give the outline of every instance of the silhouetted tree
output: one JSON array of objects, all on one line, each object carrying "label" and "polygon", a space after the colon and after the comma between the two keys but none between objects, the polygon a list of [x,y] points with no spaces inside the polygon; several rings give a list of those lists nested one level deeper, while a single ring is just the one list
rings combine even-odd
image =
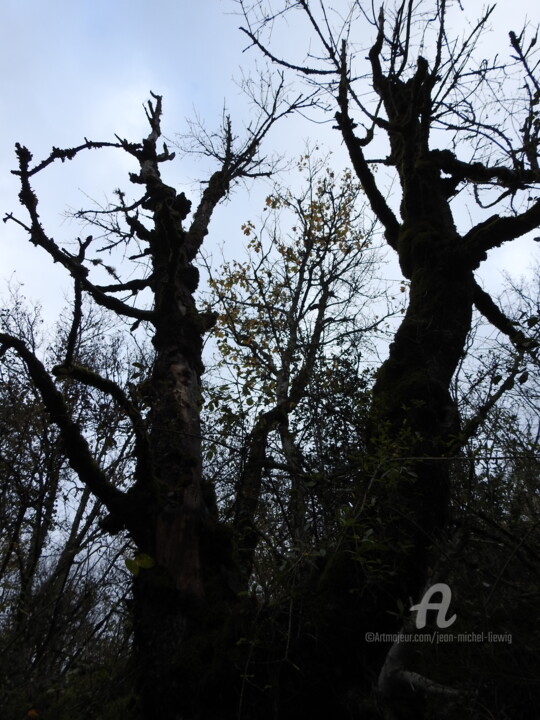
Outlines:
[{"label": "silhouetted tree", "polygon": [[[474,425],[463,427],[450,391],[452,379],[465,351],[474,307],[508,339],[519,354],[536,348],[519,325],[507,318],[474,276],[490,251],[539,227],[540,219],[538,146],[540,139],[538,60],[534,37],[529,40],[525,31],[509,34],[508,59],[484,59],[477,43],[493,15],[494,5],[487,8],[461,39],[453,38],[450,27],[459,8],[443,0],[418,4],[405,0],[370,10],[358,2],[339,9],[327,1],[286,3],[239,1],[247,24],[243,29],[253,45],[272,62],[297,74],[318,91],[318,102],[332,112],[355,173],[411,287],[407,311],[391,345],[389,355],[377,372],[367,438],[374,465],[372,529],[377,540],[386,548],[379,556],[389,571],[376,592],[381,606],[394,612],[397,599],[405,605],[422,589],[430,561],[429,550],[441,538],[448,519],[452,457],[458,455]],[[287,56],[273,50],[272,39],[287,35],[286,21],[295,29],[296,40]],[[463,215],[464,197],[473,201],[470,224],[465,229],[455,214]],[[395,198],[386,194],[387,181],[392,182]],[[366,31],[373,37],[366,58]],[[305,32],[306,46],[297,41]],[[460,4],[460,23],[466,17]],[[395,673],[396,686],[403,680]]]},{"label": "silhouetted tree", "polygon": [[[276,121],[303,103],[301,99],[286,103],[281,89],[267,100],[259,119],[250,124],[244,145],[233,135],[229,118],[225,118],[221,133],[212,136],[202,131],[198,140],[202,153],[218,161],[218,169],[212,174],[186,227],[192,203],[162,180],[160,167],[175,157],[164,143],[160,151],[162,98],[154,94],[146,109],[150,132],[142,142],[85,142],[76,148],[54,149],[44,161],[35,163],[29,149],[17,143],[19,198],[28,215],[26,220],[10,214],[5,218],[27,231],[30,240],[69,272],[74,282],[73,321],[66,340],[63,359],[49,371],[25,338],[10,332],[0,333],[2,355],[13,350],[24,364],[59,435],[67,461],[84,486],[108,513],[101,526],[113,535],[125,530],[137,549],[129,564],[133,574],[134,655],[139,679],[138,692],[144,718],[194,717],[222,706],[222,694],[236,691],[225,682],[231,668],[223,647],[214,647],[214,634],[224,635],[225,648],[237,641],[227,637],[223,627],[231,613],[240,612],[242,600],[234,590],[234,563],[228,530],[218,521],[214,492],[202,477],[200,412],[203,338],[216,318],[197,309],[194,298],[200,275],[193,263],[207,233],[212,212],[238,179],[270,174],[271,166],[258,156],[260,144]],[[32,180],[54,162],[71,160],[84,150],[112,147],[133,157],[139,168],[129,176],[132,183],[143,190],[140,196],[128,203],[125,192],[117,191],[117,203],[103,210],[81,211],[78,216],[100,229],[101,242],[92,235],[76,241],[76,247],[61,247],[44,228]],[[133,383],[130,377],[103,374],[78,359],[75,350],[84,315],[83,297],[132,324],[132,333],[141,323],[148,329],[154,349],[150,367],[141,366],[140,383]],[[105,470],[103,454],[93,451],[85,425],[76,417],[57,382],[77,383],[104,394],[130,426],[132,462],[118,481]],[[112,250],[120,245],[140,275],[127,281],[92,252]],[[111,283],[99,282],[99,271],[108,273]]]}]

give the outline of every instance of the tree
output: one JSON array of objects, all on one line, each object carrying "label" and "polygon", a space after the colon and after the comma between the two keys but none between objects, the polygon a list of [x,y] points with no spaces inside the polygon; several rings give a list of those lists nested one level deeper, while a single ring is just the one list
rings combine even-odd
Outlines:
[{"label": "tree", "polygon": [[[206,235],[213,210],[238,179],[271,173],[271,168],[258,156],[259,146],[277,119],[303,104],[301,98],[287,104],[281,90],[267,100],[258,121],[253,122],[242,145],[233,134],[228,117],[219,136],[201,136],[202,151],[220,164],[211,176],[187,228],[184,224],[190,212],[191,201],[161,180],[160,166],[174,157],[165,143],[160,152],[162,97],[153,95],[145,110],[151,131],[140,144],[118,138],[114,143],[86,141],[74,149],[54,148],[45,161],[34,163],[30,150],[17,143],[19,197],[28,217],[24,220],[10,213],[5,219],[20,226],[32,241],[69,272],[74,282],[73,319],[62,360],[48,372],[36,349],[12,332],[0,332],[2,355],[14,351],[23,362],[49,416],[58,429],[66,459],[82,484],[108,510],[101,526],[113,535],[125,530],[137,549],[130,566],[133,571],[134,658],[138,675],[138,699],[143,717],[195,717],[202,696],[209,714],[223,702],[223,694],[236,692],[227,686],[228,661],[224,652],[213,660],[215,634],[223,635],[225,644],[232,642],[223,627],[231,613],[241,612],[242,600],[231,590],[227,572],[234,574],[231,544],[226,529],[219,522],[212,488],[203,482],[200,420],[203,335],[212,327],[214,316],[198,311],[194,298],[200,275],[193,263]],[[100,230],[102,242],[90,235],[62,248],[43,227],[32,179],[54,162],[72,160],[82,151],[112,147],[131,155],[139,170],[130,174],[130,181],[143,192],[131,202],[123,191],[116,191],[117,202],[102,210],[81,211],[78,216]],[[149,330],[153,346],[152,367],[141,366],[141,378],[137,385],[129,377],[105,375],[78,361],[75,350],[84,312],[83,297],[121,319],[132,322],[131,333],[142,324]],[[93,451],[85,424],[77,419],[57,383],[81,384],[107,396],[132,430],[129,450],[133,459],[119,482],[105,471],[103,454]],[[138,276],[123,281],[115,269],[91,253],[112,252],[119,247],[131,259]],[[99,270],[111,276],[108,284],[99,279]],[[143,291],[152,294],[151,308]]]},{"label": "tree", "polygon": [[[300,168],[307,176],[306,187],[297,193],[277,188],[266,199],[266,217],[259,231],[250,220],[241,227],[248,240],[247,259],[224,264],[218,275],[210,269],[210,310],[220,312],[215,330],[221,376],[209,403],[212,408],[221,406],[222,421],[215,417],[207,432],[217,441],[227,434],[231,443],[231,420],[236,420],[238,434],[236,482],[230,494],[234,499],[233,524],[245,584],[252,578],[256,550],[261,537],[256,518],[263,494],[272,505],[278,505],[277,493],[281,493],[281,534],[273,549],[287,547],[296,558],[313,551],[316,528],[323,512],[332,518],[336,507],[329,494],[339,493],[329,472],[329,458],[324,459],[322,435],[328,433],[320,417],[341,416],[350,433],[356,408],[348,415],[336,404],[346,382],[347,371],[355,377],[360,355],[367,351],[392,311],[388,298],[380,298],[372,280],[378,261],[371,229],[365,225],[359,187],[347,172],[339,179],[307,152],[300,160]],[[367,382],[353,397],[365,406]],[[374,305],[380,300],[380,316],[375,316]],[[225,388],[233,402],[223,403]],[[341,451],[333,460],[339,463],[345,454]],[[276,533],[266,527],[266,539]],[[360,446],[353,450],[360,457]]]},{"label": "tree", "polygon": [[[520,350],[535,350],[524,329],[508,319],[475,279],[475,273],[492,249],[534,230],[540,223],[538,146],[540,129],[538,110],[540,87],[535,75],[538,65],[534,38],[528,40],[525,32],[509,34],[510,58],[482,59],[477,44],[495,8],[489,7],[462,40],[453,39],[448,25],[457,9],[445,1],[419,5],[404,0],[371,15],[357,2],[341,15],[330,3],[298,1],[281,8],[270,2],[240,3],[247,25],[242,29],[254,45],[272,62],[298,74],[319,91],[319,102],[333,108],[335,120],[355,172],[390,247],[396,252],[404,277],[411,283],[408,309],[390,347],[389,355],[376,374],[367,444],[382,469],[374,486],[377,509],[371,522],[376,535],[387,549],[381,556],[392,571],[378,593],[389,613],[398,599],[406,605],[424,586],[431,548],[441,539],[449,517],[450,463],[467,440],[450,387],[466,347],[474,307]],[[275,37],[285,18],[295,26],[304,19],[312,44],[303,57],[279,56],[272,50],[269,31]],[[455,215],[464,195],[476,202],[475,224],[460,230]],[[385,170],[399,190],[399,204],[387,201],[383,179],[374,173],[374,166]],[[366,27],[374,33],[367,59],[363,47]],[[367,156],[368,148],[374,148],[375,159]],[[485,215],[497,206],[500,214]],[[399,464],[390,458],[401,455]]]}]

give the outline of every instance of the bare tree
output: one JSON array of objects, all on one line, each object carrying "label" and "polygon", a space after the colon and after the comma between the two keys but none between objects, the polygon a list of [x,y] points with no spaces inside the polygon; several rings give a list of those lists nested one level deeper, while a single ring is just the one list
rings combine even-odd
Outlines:
[{"label": "bare tree", "polygon": [[[406,605],[424,585],[430,547],[440,539],[448,518],[451,462],[474,428],[461,426],[458,409],[450,391],[453,376],[465,352],[474,307],[520,351],[535,351],[536,344],[526,338],[526,330],[508,318],[474,277],[490,251],[539,227],[540,219],[538,147],[540,140],[538,58],[534,38],[525,32],[509,32],[509,57],[482,58],[478,40],[487,29],[495,7],[489,6],[477,21],[471,22],[461,38],[452,36],[450,26],[459,12],[462,25],[466,12],[445,0],[430,3],[396,2],[371,10],[356,1],[344,8],[328,2],[300,0],[282,5],[271,2],[240,2],[247,38],[270,61],[305,79],[334,118],[356,175],[410,285],[410,301],[387,358],[377,373],[367,439],[375,462],[373,491],[377,502],[372,524],[377,539],[387,548],[380,554],[391,571],[379,589],[390,612],[398,599]],[[286,57],[273,50],[272,38],[285,38],[287,23],[309,38],[309,49],[296,41]],[[469,214],[477,221],[462,229],[455,216],[467,199],[473,204]],[[386,181],[392,181],[398,197],[388,199]],[[373,40],[366,48],[367,31]]]},{"label": "bare tree", "polygon": [[[194,261],[206,235],[213,210],[239,179],[270,173],[259,153],[260,144],[277,120],[303,104],[302,98],[286,103],[281,88],[247,131],[247,140],[242,143],[233,134],[230,120],[226,117],[221,133],[202,149],[218,163],[218,169],[212,174],[187,226],[191,202],[162,180],[160,167],[175,157],[165,143],[160,151],[162,97],[153,95],[145,110],[151,131],[139,144],[119,138],[114,142],[85,141],[80,146],[64,150],[55,148],[44,161],[35,163],[27,147],[16,145],[21,190],[19,197],[28,219],[10,214],[5,218],[23,228],[31,241],[67,270],[74,282],[73,318],[63,360],[50,371],[22,338],[8,332],[0,333],[1,352],[15,351],[24,363],[52,421],[58,428],[68,463],[87,489],[109,512],[101,525],[113,534],[125,530],[138,549],[130,565],[133,572],[134,649],[139,678],[139,694],[144,718],[194,717],[201,692],[210,706],[221,702],[209,689],[224,684],[218,670],[203,677],[201,664],[213,636],[240,601],[231,589],[224,568],[234,571],[230,540],[218,521],[213,490],[203,482],[200,417],[203,337],[216,318],[197,309],[194,298],[200,277]],[[32,179],[54,162],[70,160],[85,150],[113,147],[134,157],[140,169],[129,178],[143,193],[132,202],[119,190],[113,206],[78,213],[100,231],[101,241],[92,235],[76,242],[76,249],[61,247],[43,227]],[[142,323],[151,336],[154,354],[151,367],[141,367],[140,383],[102,375],[77,361],[75,348],[82,321],[84,297],[131,324],[132,333]],[[110,398],[132,428],[132,464],[119,482],[104,471],[101,456],[93,452],[84,429],[77,421],[57,383],[66,381],[84,384]],[[119,249],[132,261],[135,278],[129,276],[129,264],[124,262],[121,273],[131,278],[126,280],[94,254]],[[107,272],[112,282],[99,283],[99,273]],[[204,608],[214,608],[205,620]]]}]

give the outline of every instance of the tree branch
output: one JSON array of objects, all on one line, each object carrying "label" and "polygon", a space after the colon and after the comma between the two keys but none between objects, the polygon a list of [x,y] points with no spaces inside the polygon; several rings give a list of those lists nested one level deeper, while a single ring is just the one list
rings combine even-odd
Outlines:
[{"label": "tree branch", "polygon": [[517,375],[520,371],[520,367],[522,360],[522,356],[518,355],[514,361],[512,367],[505,380],[501,383],[496,392],[487,399],[483,405],[479,407],[473,417],[468,420],[452,445],[451,453],[457,453],[465,444],[468,440],[472,438],[483,424],[491,411],[506,392],[513,389]]},{"label": "tree branch", "polygon": [[489,294],[486,292],[475,281],[474,288],[474,303],[478,311],[495,327],[504,334],[515,344],[518,349],[523,350],[531,341],[519,330],[515,328],[515,323],[506,316],[495,303]]},{"label": "tree branch", "polygon": [[540,224],[540,199],[536,201],[527,211],[514,216],[506,217],[494,215],[471,229],[463,238],[463,243],[475,261],[480,262],[484,259],[487,251],[500,246],[504,243],[513,240],[538,228]]},{"label": "tree branch", "polygon": [[388,205],[378,187],[373,174],[364,156],[360,141],[354,133],[354,124],[349,114],[348,103],[348,87],[347,70],[344,45],[342,51],[342,74],[339,87],[338,100],[340,111],[335,114],[336,120],[349,154],[353,167],[370,203],[372,209],[384,227],[387,243],[396,251],[400,225],[395,215]]},{"label": "tree branch", "polygon": [[263,54],[273,62],[281,66],[298,72],[307,75],[333,75],[335,71],[333,70],[325,70],[312,68],[304,66],[300,66],[292,64],[273,55],[265,46],[261,44],[257,37],[250,31],[245,28],[241,27],[239,29],[247,35],[255,46],[256,46],[261,50]]},{"label": "tree branch", "polygon": [[27,366],[29,374],[40,394],[44,405],[52,420],[59,428],[66,455],[70,465],[77,474],[82,482],[89,487],[92,492],[108,509],[111,513],[123,515],[126,508],[126,495],[112,485],[93,457],[87,442],[78,424],[73,421],[62,395],[55,385],[42,363],[27,347],[25,343],[19,339],[8,334],[0,333],[0,343],[5,347],[15,350]]},{"label": "tree branch", "polygon": [[99,285],[93,286],[99,291],[104,293],[111,292],[124,292],[129,291],[134,294],[151,286],[152,280],[152,276],[145,279],[135,279],[124,283],[114,284],[106,286]]},{"label": "tree branch", "polygon": [[31,220],[31,226],[27,225],[8,213],[4,218],[4,222],[13,221],[25,229],[30,235],[30,239],[32,243],[43,248],[53,259],[67,269],[74,279],[79,281],[83,290],[90,294],[96,303],[116,313],[139,320],[152,321],[153,317],[153,312],[132,307],[115,298],[109,297],[105,292],[88,280],[89,270],[74,257],[57,245],[52,238],[48,237],[42,227],[37,209],[38,200],[29,183],[28,174],[21,174],[22,189],[19,195],[21,202],[29,212]]},{"label": "tree branch", "polygon": [[539,173],[533,170],[520,169],[515,170],[502,166],[491,167],[478,162],[471,163],[460,161],[449,149],[444,150],[431,150],[430,155],[440,169],[444,172],[451,175],[457,181],[467,181],[477,184],[495,181],[501,186],[507,188],[513,192],[527,188],[528,184],[537,183],[540,179]]},{"label": "tree branch", "polygon": [[135,447],[137,459],[140,463],[137,468],[137,475],[148,480],[152,476],[153,470],[150,447],[144,420],[137,409],[129,399],[120,386],[111,380],[103,377],[87,368],[76,365],[57,365],[52,370],[53,375],[58,378],[70,378],[97,389],[113,398],[130,419],[135,433]]},{"label": "tree branch", "polygon": [[[28,177],[36,174],[58,159],[62,162],[73,159],[80,151],[87,149],[97,149],[105,147],[119,148],[123,146],[119,143],[105,142],[99,142],[89,141],[85,139],[85,143],[74,148],[62,149],[53,147],[51,153],[48,158],[38,164],[33,168],[28,170]],[[21,176],[21,170],[12,170],[12,174]],[[29,154],[29,162],[33,156],[28,152],[26,148],[22,148]],[[21,147],[18,142],[15,147],[19,148]]]},{"label": "tree branch", "polygon": [[263,161],[257,158],[257,153],[262,142],[270,130],[280,119],[305,106],[309,101],[300,96],[292,101],[287,101],[283,107],[284,78],[282,76],[278,87],[273,93],[273,98],[268,101],[268,106],[261,104],[262,115],[253,128],[248,128],[249,137],[239,149],[235,149],[230,117],[225,118],[222,137],[223,147],[218,150],[211,145],[203,146],[203,152],[220,160],[222,166],[211,177],[194,214],[186,239],[186,253],[189,260],[194,259],[207,233],[210,220],[216,205],[226,196],[235,180],[244,177],[269,176],[272,169],[253,172],[254,168],[259,168]]}]

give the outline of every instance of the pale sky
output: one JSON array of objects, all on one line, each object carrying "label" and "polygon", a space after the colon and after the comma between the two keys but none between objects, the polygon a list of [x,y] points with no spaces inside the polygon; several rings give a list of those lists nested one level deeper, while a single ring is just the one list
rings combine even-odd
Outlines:
[{"label": "pale sky", "polygon": [[[164,134],[169,137],[186,130],[185,119],[198,112],[210,127],[218,127],[225,101],[239,132],[249,120],[249,108],[237,85],[241,66],[248,73],[260,59],[256,52],[241,53],[248,43],[238,29],[242,19],[232,14],[235,4],[229,0],[2,0],[0,8],[0,61],[2,85],[2,105],[0,111],[0,214],[19,210],[17,180],[8,172],[15,167],[14,145],[17,141],[28,146],[37,160],[47,156],[52,146],[68,147],[82,142],[84,137],[95,140],[114,140],[114,133],[138,142],[147,130],[142,106],[151,90],[164,96]],[[47,230],[58,239],[79,235],[77,225],[61,216],[67,206],[77,209],[88,204],[84,192],[102,201],[119,185],[128,186],[127,171],[133,168],[121,152],[94,153],[48,171],[35,181]],[[0,282],[11,276],[25,283],[24,290],[31,299],[40,298],[53,315],[62,307],[61,288],[67,286],[64,272],[51,264],[43,251],[31,246],[13,224],[0,224]],[[224,242],[242,252],[241,222],[258,215],[267,187],[254,187],[250,195],[239,192],[220,211],[210,230],[209,248]],[[337,165],[343,166],[348,162],[338,136],[329,126],[316,126],[301,119],[285,121],[266,145],[297,156],[307,137],[318,138],[323,148],[331,145]],[[495,31],[486,42],[506,52],[508,29],[518,30],[525,15],[534,23],[540,19],[536,0],[500,0],[494,22]],[[501,269],[523,274],[531,263],[532,241],[519,241],[496,252],[482,279],[495,289]],[[206,175],[191,159],[177,162],[169,173],[176,184],[196,201],[197,181]],[[467,6],[478,5],[479,13],[483,4],[468,0]],[[349,1],[336,0],[336,6]]]}]

